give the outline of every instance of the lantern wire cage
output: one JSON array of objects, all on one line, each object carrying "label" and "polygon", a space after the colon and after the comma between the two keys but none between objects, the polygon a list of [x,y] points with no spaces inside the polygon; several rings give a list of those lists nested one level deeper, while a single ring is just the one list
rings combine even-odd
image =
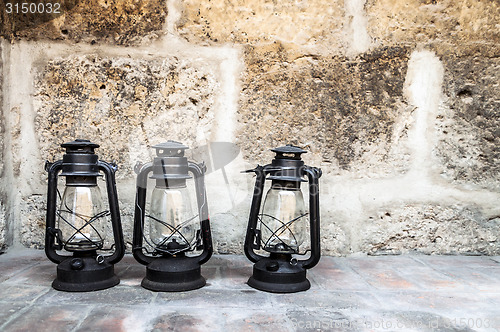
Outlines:
[{"label": "lantern wire cage", "polygon": [[[165,237],[163,240],[156,244],[151,243],[148,239],[144,236],[145,241],[152,247],[154,247],[153,255],[155,251],[161,253],[167,253],[173,255],[183,252],[194,251],[196,247],[200,242],[202,240],[197,236],[190,244],[186,237],[179,231],[199,216],[196,215],[181,223],[175,227],[150,215],[145,216],[149,218],[153,221],[161,224],[168,228],[171,232],[171,234]],[[172,249],[166,249],[166,243],[176,235],[179,235],[188,245],[184,247]]]},{"label": "lantern wire cage", "polygon": [[[292,254],[302,256],[307,254],[311,250],[308,249],[302,253],[287,244],[285,240],[284,240],[279,237],[288,233],[292,236],[294,241],[297,242],[297,239],[291,228],[294,222],[295,223],[310,214],[307,212],[286,222],[281,220],[272,215],[263,213],[259,214],[258,219],[257,219],[260,225],[260,230],[256,237],[259,244],[264,250],[273,252],[272,246],[270,244],[272,241],[277,240],[281,243],[286,251]],[[275,230],[270,227],[263,221],[263,217],[267,217],[272,219],[276,221],[282,225]],[[262,227],[264,227],[271,233],[266,240],[262,238]]]},{"label": "lantern wire cage", "polygon": [[[141,226],[144,231],[143,234],[143,239],[147,245],[147,246],[138,247],[137,249],[142,249],[148,254],[155,256],[158,256],[164,254],[175,255],[184,252],[192,252],[201,248],[200,247],[202,242],[199,230],[191,243],[189,242],[181,231],[183,228],[199,216],[198,214],[182,222],[175,227],[148,214],[144,216],[148,219],[148,223],[155,222],[160,223],[171,231],[170,235],[166,236],[163,240],[156,244],[149,240],[149,234],[146,233],[149,227],[145,227],[143,218],[141,217]],[[189,245],[178,248],[167,249],[165,244],[176,235],[180,236]],[[140,206],[136,205],[136,207],[142,210]],[[143,216],[142,212],[140,216]]]},{"label": "lantern wire cage", "polygon": [[[65,203],[65,210],[57,209],[56,214],[60,221],[64,221],[67,225],[74,229],[75,231],[68,239],[67,241],[63,241],[62,236],[59,232],[56,234],[56,238],[62,247],[67,251],[74,251],[69,249],[67,245],[79,235],[83,236],[89,243],[87,245],[90,250],[110,251],[114,250],[115,245],[114,243],[108,248],[104,248],[104,238],[94,225],[98,220],[107,217],[111,215],[111,212],[109,210],[105,210],[98,213],[93,216],[89,216],[78,213],[74,211]],[[83,221],[83,225],[78,227],[74,225],[63,216],[63,213],[76,216],[78,218]],[[92,239],[83,232],[86,227],[91,227],[95,232],[99,239],[98,241]],[[62,200],[61,195],[59,189],[57,189],[57,194],[60,200]]]},{"label": "lantern wire cage", "polygon": [[[261,229],[263,225],[271,234],[266,240],[262,239],[261,232],[258,237],[258,240],[264,249],[265,250],[270,250],[271,246],[268,244],[276,239],[283,245],[285,250],[291,253],[301,255],[305,255],[309,250],[303,253],[299,253],[299,251],[292,247],[287,244],[284,240],[280,238],[280,235],[288,233],[292,236],[296,243],[297,239],[293,232],[290,228],[292,224],[298,221],[310,213],[305,213],[287,222],[281,220],[271,215],[261,213],[258,217],[258,221],[261,225]],[[263,220],[264,216],[272,219],[276,221],[282,225],[275,230],[268,226]]]}]

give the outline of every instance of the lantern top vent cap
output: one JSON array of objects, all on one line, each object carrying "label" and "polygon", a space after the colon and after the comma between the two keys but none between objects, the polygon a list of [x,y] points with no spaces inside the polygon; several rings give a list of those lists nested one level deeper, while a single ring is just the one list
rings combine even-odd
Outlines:
[{"label": "lantern top vent cap", "polygon": [[152,146],[152,148],[156,149],[157,156],[160,157],[180,157],[184,156],[184,151],[190,148],[188,148],[188,147],[179,142],[171,140],[167,140],[169,141]]},{"label": "lantern top vent cap", "polygon": [[73,152],[80,153],[94,153],[94,149],[99,148],[99,144],[93,143],[89,140],[83,139],[76,139],[73,141],[61,144],[61,147],[66,149],[66,152],[69,153]]},{"label": "lantern top vent cap", "polygon": [[280,159],[295,159],[300,160],[301,158],[301,154],[306,153],[308,152],[296,146],[290,144],[286,144],[288,145],[276,148],[270,150],[276,153],[276,154],[275,158]]}]

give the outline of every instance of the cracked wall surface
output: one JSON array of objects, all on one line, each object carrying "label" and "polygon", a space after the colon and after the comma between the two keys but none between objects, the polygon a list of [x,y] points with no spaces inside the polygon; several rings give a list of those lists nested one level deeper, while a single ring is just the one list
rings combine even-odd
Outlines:
[{"label": "cracked wall surface", "polygon": [[8,41],[1,44],[4,64],[2,133],[2,187],[5,218],[0,218],[0,230],[25,246],[43,248],[46,178],[42,166],[45,160],[58,160],[63,154],[60,144],[81,136],[100,144],[99,158],[118,163],[117,184],[126,242],[131,243],[135,187],[134,164],[152,159],[151,145],[173,138],[191,147],[190,157],[208,162],[207,193],[216,252],[241,254],[254,179],[239,172],[272,161],[271,148],[291,143],[309,150],[303,160],[324,170],[320,182],[322,251],[328,255],[345,255],[353,253],[394,254],[417,251],[428,254],[500,254],[500,241],[495,233],[500,217],[499,150],[500,143],[499,34],[500,5],[496,0],[433,1],[369,0],[271,2],[242,0],[173,0],[163,1],[64,0],[62,15],[31,15],[9,16],[2,10],[0,35]]}]

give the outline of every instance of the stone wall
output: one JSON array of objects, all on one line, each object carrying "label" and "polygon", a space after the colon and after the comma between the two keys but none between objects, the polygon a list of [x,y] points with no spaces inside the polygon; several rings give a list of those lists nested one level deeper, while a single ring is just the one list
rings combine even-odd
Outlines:
[{"label": "stone wall", "polygon": [[[4,148],[4,144],[3,137],[4,139],[3,112],[3,54],[2,52],[3,48],[3,44],[1,40],[0,43],[0,100],[0,105],[2,105],[2,108],[0,112],[1,117],[0,120],[0,173],[3,179],[4,173],[4,157],[3,152]],[[7,245],[6,232],[7,234],[6,226],[6,222],[4,206],[4,200],[5,191],[3,187],[0,190],[0,252],[2,252]]]},{"label": "stone wall", "polygon": [[126,241],[131,243],[135,186],[134,164],[152,159],[151,145],[173,138],[191,147],[189,157],[208,163],[207,188],[215,249],[220,253],[241,253],[254,179],[240,171],[271,161],[270,148],[291,143],[310,151],[304,157],[306,163],[323,168],[321,183],[322,250],[326,255],[344,255],[353,253],[388,254],[415,251],[425,253],[500,254],[498,231],[500,223],[500,85],[500,37],[499,32],[500,6],[497,0],[422,0],[414,1],[390,0],[299,1],[189,0],[61,0],[61,14],[9,14],[1,7],[2,119],[0,245],[9,243],[42,248],[46,199],[46,175],[43,169],[44,160],[59,160],[63,152],[58,145],[75,138],[87,138],[101,145],[97,152],[101,159],[118,163],[118,191]]}]

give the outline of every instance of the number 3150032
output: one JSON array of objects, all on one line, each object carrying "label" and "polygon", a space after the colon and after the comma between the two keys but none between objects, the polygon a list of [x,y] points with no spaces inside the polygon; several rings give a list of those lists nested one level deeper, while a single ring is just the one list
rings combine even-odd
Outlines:
[{"label": "number 3150032", "polygon": [[26,3],[28,2],[20,3],[12,3],[8,2],[5,4],[6,10],[5,8],[7,14],[61,14],[61,7],[60,3]]}]

